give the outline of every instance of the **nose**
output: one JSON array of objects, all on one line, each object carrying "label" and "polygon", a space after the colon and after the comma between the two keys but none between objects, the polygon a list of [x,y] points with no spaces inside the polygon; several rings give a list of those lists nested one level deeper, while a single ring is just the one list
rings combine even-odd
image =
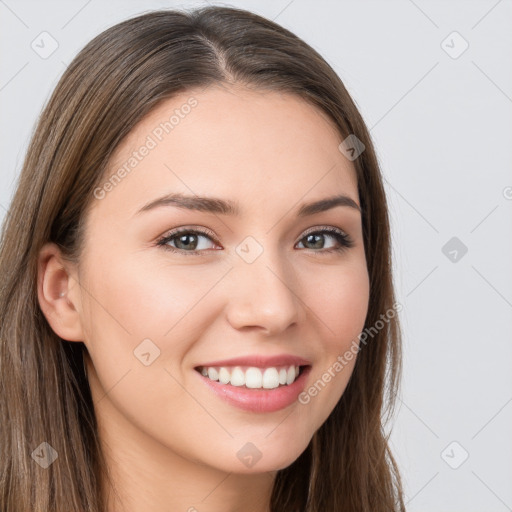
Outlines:
[{"label": "nose", "polygon": [[273,257],[266,250],[257,260],[249,264],[241,260],[235,262],[235,267],[230,273],[230,286],[227,310],[227,318],[232,327],[239,330],[252,328],[263,330],[267,336],[278,334],[295,325],[299,322],[303,311],[303,305],[296,290],[297,286],[297,281],[294,277],[292,268],[286,267],[278,257]]}]

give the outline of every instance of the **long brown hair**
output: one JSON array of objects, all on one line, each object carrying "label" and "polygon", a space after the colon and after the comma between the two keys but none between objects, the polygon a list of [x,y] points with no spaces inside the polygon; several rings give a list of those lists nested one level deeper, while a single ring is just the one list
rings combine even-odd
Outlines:
[{"label": "long brown hair", "polygon": [[[0,431],[0,510],[8,512],[79,511],[104,512],[105,461],[101,452],[93,404],[83,366],[83,343],[62,341],[52,330],[39,307],[36,288],[38,252],[47,241],[57,243],[68,260],[78,263],[84,240],[83,224],[96,187],[100,185],[113,151],[142,118],[164,100],[189,89],[236,82],[259,89],[293,93],[323,110],[334,122],[344,138],[353,133],[366,147],[355,161],[362,213],[364,243],[370,281],[370,298],[365,327],[372,328],[395,303],[391,269],[390,229],[385,193],[376,155],[365,123],[339,77],[317,52],[289,31],[271,21],[241,9],[214,6],[188,11],[154,11],[125,21],[99,34],[78,54],[63,75],[37,123],[0,237]],[[394,315],[361,349],[345,392],[324,424],[317,430],[306,450],[290,466],[278,471],[271,499],[272,512],[405,511],[400,476],[383,427],[383,414],[392,412],[401,374],[401,336],[398,318]],[[33,452],[45,441],[58,453],[58,459],[46,469],[34,462]]]}]

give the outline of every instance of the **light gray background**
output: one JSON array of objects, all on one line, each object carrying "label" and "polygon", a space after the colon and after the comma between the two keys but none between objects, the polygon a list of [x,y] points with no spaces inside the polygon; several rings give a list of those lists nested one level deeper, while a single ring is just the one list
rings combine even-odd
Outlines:
[{"label": "light gray background", "polygon": [[[320,52],[337,71],[362,112],[374,138],[386,183],[392,218],[396,288],[401,304],[405,346],[402,394],[390,439],[403,475],[409,511],[512,511],[512,270],[512,58],[512,4],[510,0],[452,1],[402,0],[360,1],[327,1],[281,0],[273,2],[239,1],[223,4],[246,8],[274,20],[296,33]],[[152,8],[204,6],[201,2],[139,1],[40,1],[0,0],[0,95],[1,123],[0,217],[5,215],[35,120],[66,65],[92,37],[117,22]],[[56,51],[44,60],[30,46],[46,30],[59,43]],[[449,246],[444,255],[442,248],[454,236],[469,249],[466,254]],[[451,58],[464,46],[451,32],[457,31],[470,46],[459,57]]]}]

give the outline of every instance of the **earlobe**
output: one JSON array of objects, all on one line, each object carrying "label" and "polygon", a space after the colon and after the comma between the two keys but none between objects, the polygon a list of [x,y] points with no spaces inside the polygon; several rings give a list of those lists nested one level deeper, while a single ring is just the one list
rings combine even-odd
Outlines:
[{"label": "earlobe", "polygon": [[39,253],[38,262],[37,291],[40,308],[54,332],[63,339],[70,341],[83,341],[83,332],[80,313],[80,297],[77,282],[70,274],[71,269],[68,262],[64,263],[61,252],[57,245],[53,243],[46,243]]}]

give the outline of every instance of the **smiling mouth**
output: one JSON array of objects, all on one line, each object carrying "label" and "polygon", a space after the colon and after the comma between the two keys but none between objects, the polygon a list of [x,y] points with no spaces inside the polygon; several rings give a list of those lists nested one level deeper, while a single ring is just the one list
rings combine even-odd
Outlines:
[{"label": "smiling mouth", "polygon": [[221,384],[250,389],[272,389],[292,385],[308,366],[290,365],[282,365],[280,366],[259,367],[243,366],[224,366],[218,367],[212,366],[208,367],[204,366],[200,366],[195,368],[199,373],[210,380],[219,382]]}]

